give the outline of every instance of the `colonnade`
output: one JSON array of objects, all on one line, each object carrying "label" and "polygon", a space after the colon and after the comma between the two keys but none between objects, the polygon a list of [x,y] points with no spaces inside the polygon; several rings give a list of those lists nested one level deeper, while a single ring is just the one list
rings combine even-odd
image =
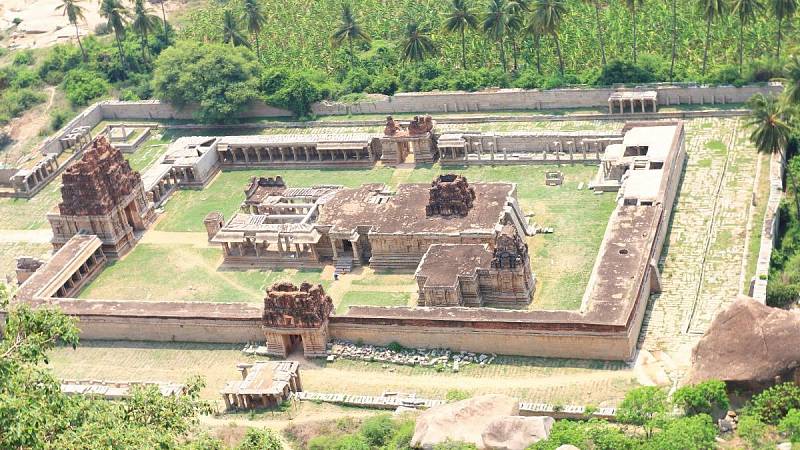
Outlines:
[{"label": "colonnade", "polygon": [[608,104],[609,114],[613,114],[616,112],[622,114],[626,113],[626,109],[631,113],[636,113],[637,109],[642,113],[648,112],[646,106],[650,106],[650,112],[657,112],[657,98],[646,98],[648,97],[640,98],[612,97],[608,99]]},{"label": "colonnade", "polygon": [[366,145],[360,147],[352,146],[336,146],[321,149],[317,146],[283,146],[279,147],[269,146],[244,146],[220,145],[218,149],[219,159],[223,165],[228,164],[258,164],[270,162],[312,162],[335,161],[374,161],[374,155],[370,146]]},{"label": "colonnade", "polygon": [[41,183],[45,181],[58,170],[59,166],[57,156],[53,154],[49,154],[44,159],[39,162],[27,173],[20,174],[19,172],[14,175],[12,183],[17,192],[29,192],[35,189]]},{"label": "colonnade", "polygon": [[536,147],[526,151],[510,150],[504,146],[497,150],[498,143],[488,142],[484,145],[483,141],[466,142],[464,146],[448,146],[442,144],[439,148],[440,158],[444,161],[521,161],[551,161],[558,162],[562,161],[562,155],[566,156],[564,160],[571,162],[577,160],[581,161],[598,160],[608,145],[619,140],[609,139],[584,139],[580,140],[557,140],[549,142],[537,143]]},{"label": "colonnade", "polygon": [[77,293],[98,266],[102,264],[107,260],[101,248],[98,248],[88,259],[79,266],[75,272],[70,275],[56,292],[55,296],[58,298],[67,298],[71,297]]}]

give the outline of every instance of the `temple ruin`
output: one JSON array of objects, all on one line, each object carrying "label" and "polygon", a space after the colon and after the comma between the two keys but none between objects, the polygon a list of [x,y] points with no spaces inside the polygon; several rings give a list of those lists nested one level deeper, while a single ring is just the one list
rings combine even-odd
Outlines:
[{"label": "temple ruin", "polygon": [[135,240],[134,232],[145,230],[155,217],[152,205],[147,199],[139,173],[131,169],[130,165],[119,150],[110,145],[106,138],[101,136],[95,139],[79,161],[64,171],[61,190],[62,200],[55,211],[46,214],[53,231],[52,245],[57,250],[76,234],[92,234],[98,236],[103,244],[103,250],[109,258],[116,258],[126,253],[133,247]]},{"label": "temple ruin", "polygon": [[328,339],[328,318],[333,310],[333,303],[331,298],[326,295],[321,285],[312,286],[308,283],[302,283],[299,287],[287,282],[273,284],[268,290],[264,301],[263,320],[263,327],[266,338],[267,350],[269,355],[284,357],[296,350],[301,350],[305,356],[312,357],[325,356]]},{"label": "temple ruin", "polygon": [[299,363],[294,361],[258,361],[260,362],[238,364],[237,368],[241,374],[241,380],[227,382],[220,392],[227,410],[244,410],[274,408],[289,400],[292,393],[301,392],[302,388],[300,378]]}]

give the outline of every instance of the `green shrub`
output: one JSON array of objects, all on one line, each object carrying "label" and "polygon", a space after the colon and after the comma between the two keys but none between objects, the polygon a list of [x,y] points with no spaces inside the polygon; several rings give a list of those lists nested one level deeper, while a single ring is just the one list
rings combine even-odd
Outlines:
[{"label": "green shrub", "polygon": [[482,68],[477,70],[476,74],[477,74],[481,81],[481,87],[485,88],[489,87],[506,88],[512,84],[508,74],[501,69]]},{"label": "green shrub", "polygon": [[386,450],[410,450],[410,443],[414,433],[415,427],[415,423],[412,419],[403,421],[397,426],[394,434],[389,441]]},{"label": "green shrub", "polygon": [[648,386],[643,386],[627,392],[622,402],[617,409],[617,417],[620,422],[630,424],[641,426],[645,429],[646,434],[650,436],[654,427],[656,426],[656,422],[662,420],[667,411],[667,401],[666,392],[662,389],[658,387]]},{"label": "green shrub", "polygon": [[649,70],[643,67],[635,65],[627,61],[613,60],[603,67],[601,72],[594,84],[600,86],[608,86],[621,83],[643,83],[655,81],[655,75]]},{"label": "green shrub", "polygon": [[16,65],[32,65],[35,60],[32,50],[22,50],[14,55],[13,63]]},{"label": "green shrub", "polygon": [[588,433],[586,422],[582,422],[565,420],[557,420],[552,427],[548,439],[538,442],[529,447],[529,450],[554,450],[563,445],[572,445],[582,449],[590,448],[591,440]]},{"label": "green shrub", "polygon": [[27,88],[21,89],[6,89],[0,97],[0,115],[10,119],[18,116],[27,110],[36,105],[45,101],[46,97],[44,93]]},{"label": "green shrub", "polygon": [[394,352],[403,352],[407,350],[404,346],[395,341],[393,341],[387,345],[387,349]]},{"label": "green shrub", "polygon": [[786,307],[796,302],[800,294],[800,287],[796,284],[787,284],[776,278],[770,281],[767,285],[767,295],[766,300],[768,306],[777,307]]},{"label": "green shrub", "polygon": [[71,110],[61,109],[53,109],[50,114],[50,130],[55,131],[59,130],[67,123],[71,120],[74,115]]},{"label": "green shrub", "polygon": [[433,450],[477,450],[477,448],[474,444],[456,441],[449,441],[448,441],[434,445]]},{"label": "green shrub", "polygon": [[39,84],[40,80],[36,72],[26,67],[20,68],[13,72],[13,77],[10,83],[10,87],[15,88],[26,88],[33,87]]},{"label": "green shrub", "polygon": [[522,72],[518,78],[514,81],[513,86],[519,88],[528,89],[532,89],[541,88],[544,84],[544,79],[533,67],[527,70]]},{"label": "green shrub", "polygon": [[459,401],[467,399],[472,396],[467,392],[459,389],[451,389],[447,391],[445,398],[449,401]]},{"label": "green shrub", "polygon": [[383,73],[373,77],[371,84],[366,88],[366,92],[371,93],[389,95],[394,95],[399,88],[399,83],[397,77],[391,74]]},{"label": "green shrub", "polygon": [[20,25],[18,24],[22,23],[22,19],[19,17],[14,17],[12,21],[13,24],[16,25]]},{"label": "green shrub", "polygon": [[749,415],[743,415],[739,417],[736,433],[744,442],[748,443],[750,448],[760,448],[765,439],[767,432],[767,425],[760,421],[757,416]]},{"label": "green shrub", "polygon": [[311,112],[311,104],[326,97],[324,93],[308,74],[304,72],[300,72],[291,76],[280,90],[268,98],[268,102],[277,106],[285,108],[292,112],[298,117],[307,117]]},{"label": "green shrub", "polygon": [[677,390],[673,396],[673,400],[676,405],[684,409],[685,413],[689,415],[705,414],[712,415],[715,410],[727,410],[730,406],[729,400],[727,395],[725,383],[718,380],[710,380],[698,384],[685,386]]},{"label": "green shrub", "polygon": [[748,81],[741,77],[737,66],[726,65],[716,68],[706,79],[707,82],[712,84],[740,86],[744,85]]},{"label": "green shrub", "polygon": [[371,447],[381,447],[389,441],[394,433],[395,424],[391,416],[385,414],[381,414],[370,418],[364,421],[359,430],[360,433]]},{"label": "green shrub", "polygon": [[342,82],[342,86],[345,93],[357,93],[364,92],[371,83],[372,80],[369,74],[363,69],[358,68],[348,71]]},{"label": "green shrub", "polygon": [[243,438],[236,447],[237,450],[282,450],[283,446],[279,438],[270,430],[266,428],[262,429],[249,428]]},{"label": "green shrub", "polygon": [[782,64],[769,57],[757,60],[749,65],[747,72],[747,80],[753,82],[766,82],[776,78],[780,78],[785,76]]},{"label": "green shrub", "polygon": [[787,414],[778,424],[778,429],[788,437],[792,443],[796,443],[800,442],[800,409],[792,409]]},{"label": "green shrub", "polygon": [[289,77],[290,73],[286,68],[280,67],[273,67],[265,69],[260,72],[258,82],[258,89],[261,94],[266,95],[272,95],[282,88]]},{"label": "green shrub", "polygon": [[705,414],[701,414],[693,416],[680,418],[666,422],[663,430],[655,434],[649,441],[645,443],[644,448],[650,450],[684,450],[688,449],[697,450],[710,450],[716,448],[716,440],[717,430],[711,417]]},{"label": "green shrub", "polygon": [[752,413],[765,423],[775,425],[779,423],[787,414],[791,409],[800,409],[800,387],[790,382],[776,385],[759,393],[752,398]]},{"label": "green shrub", "polygon": [[72,105],[77,106],[85,106],[91,101],[107,94],[110,89],[110,85],[101,74],[81,69],[73,69],[65,75],[64,84],[65,95]]}]

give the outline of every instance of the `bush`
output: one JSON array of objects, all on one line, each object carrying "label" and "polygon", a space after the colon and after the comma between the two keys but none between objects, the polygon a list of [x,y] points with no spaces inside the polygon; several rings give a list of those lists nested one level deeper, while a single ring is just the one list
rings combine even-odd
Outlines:
[{"label": "bush", "polygon": [[474,444],[456,441],[449,441],[448,441],[434,445],[433,450],[477,450],[477,448]]},{"label": "bush", "polygon": [[31,50],[22,50],[14,55],[13,63],[16,65],[32,65],[35,61],[33,53]]},{"label": "bush", "polygon": [[800,442],[800,409],[792,409],[787,414],[779,423],[778,429],[788,437],[792,443],[796,443]]},{"label": "bush", "polygon": [[46,97],[44,93],[27,88],[21,89],[6,89],[0,98],[0,123],[3,123],[3,117],[5,121],[18,116],[31,107],[36,105],[45,101]]},{"label": "bush", "polygon": [[373,77],[371,84],[366,88],[366,92],[375,94],[394,95],[397,91],[399,87],[399,83],[397,77],[393,75],[385,73]]},{"label": "bush", "polygon": [[711,84],[728,85],[740,86],[744,85],[748,81],[741,77],[737,66],[725,65],[716,69],[707,77],[705,81]]},{"label": "bush", "polygon": [[77,106],[85,106],[91,101],[108,93],[110,89],[110,85],[101,74],[81,69],[73,69],[65,75],[64,84],[65,95],[72,105]]},{"label": "bush", "polygon": [[775,425],[779,423],[787,414],[791,409],[800,409],[800,387],[790,382],[776,385],[759,393],[752,398],[752,413],[765,423]]},{"label": "bush", "polygon": [[24,88],[33,87],[39,84],[40,80],[36,72],[28,68],[21,68],[13,72],[13,77],[10,82],[10,87],[15,88]]},{"label": "bush", "polygon": [[452,389],[447,391],[446,396],[446,400],[451,401],[459,401],[467,399],[471,397],[471,395],[465,391],[458,389]]},{"label": "bush", "polygon": [[342,81],[343,89],[345,93],[357,93],[364,92],[371,83],[372,80],[370,76],[364,69],[357,68],[349,71]]},{"label": "bush", "polygon": [[362,425],[359,431],[366,441],[372,448],[381,447],[387,443],[393,434],[395,425],[390,415],[383,414],[367,419]]},{"label": "bush", "polygon": [[620,422],[635,425],[642,426],[648,436],[651,434],[656,422],[662,420],[667,410],[667,401],[666,392],[661,388],[650,386],[646,386],[637,388],[627,392],[622,402],[617,409],[617,417]]},{"label": "bush", "polygon": [[782,65],[778,62],[771,58],[764,58],[756,61],[749,66],[747,72],[747,80],[754,82],[766,82],[776,78],[782,78],[785,74]]},{"label": "bush", "polygon": [[739,417],[736,433],[743,441],[749,444],[749,448],[760,448],[765,439],[767,432],[767,425],[760,421],[758,417],[751,415],[744,415]]},{"label": "bush", "polygon": [[521,73],[519,77],[513,82],[514,87],[526,89],[533,89],[540,88],[544,85],[544,81],[543,77],[539,74],[535,68],[529,68]]},{"label": "bush", "polygon": [[783,308],[795,303],[800,295],[800,287],[796,284],[789,284],[782,282],[778,277],[768,282],[767,287],[766,301],[768,306]]},{"label": "bush", "polygon": [[284,85],[290,74],[286,68],[280,67],[274,68],[266,68],[259,73],[258,88],[259,92],[264,95],[272,95],[281,89]]},{"label": "bush", "polygon": [[684,409],[685,413],[689,415],[705,414],[712,415],[715,410],[727,410],[730,406],[729,400],[727,395],[725,383],[718,380],[710,380],[694,385],[684,386],[676,391],[673,396],[673,400],[676,405]]},{"label": "bush", "polygon": [[482,68],[477,70],[477,74],[481,80],[481,87],[485,88],[489,87],[506,88],[512,84],[508,74],[501,69],[496,69]]},{"label": "bush", "polygon": [[314,76],[306,72],[300,72],[291,76],[280,90],[268,98],[268,102],[276,106],[285,108],[292,112],[298,117],[307,117],[311,112],[311,104],[326,97],[325,93],[318,84],[314,80]]},{"label": "bush", "polygon": [[663,430],[655,434],[652,439],[645,443],[644,448],[655,450],[684,450],[688,449],[699,450],[710,450],[716,448],[716,440],[717,430],[713,422],[711,417],[705,414],[700,414],[695,416],[680,418],[667,422]]},{"label": "bush", "polygon": [[461,70],[451,77],[449,83],[449,89],[453,90],[468,91],[470,92],[480,90],[483,86],[483,81],[481,76],[477,73],[473,71]]},{"label": "bush", "polygon": [[282,450],[283,446],[278,437],[269,429],[261,429],[249,428],[245,435],[236,448],[238,450]]},{"label": "bush", "polygon": [[653,82],[655,78],[654,74],[649,70],[643,67],[635,65],[626,61],[617,60],[613,60],[603,67],[599,76],[594,84],[600,86],[609,86],[621,83],[640,83]]},{"label": "bush", "polygon": [[70,110],[60,109],[54,109],[50,114],[50,130],[55,131],[59,130],[67,123],[71,120],[74,115]]},{"label": "bush", "polygon": [[14,17],[12,21],[13,24],[16,25],[20,25],[18,24],[22,23],[22,19],[19,17]]}]

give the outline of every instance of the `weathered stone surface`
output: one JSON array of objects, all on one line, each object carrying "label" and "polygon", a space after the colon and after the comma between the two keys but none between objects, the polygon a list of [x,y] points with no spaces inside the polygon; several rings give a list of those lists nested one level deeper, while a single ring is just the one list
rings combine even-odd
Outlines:
[{"label": "weathered stone surface", "polygon": [[528,249],[527,245],[524,241],[516,232],[512,225],[505,225],[496,240],[491,267],[498,269],[512,269],[527,263],[528,253]]},{"label": "weathered stone surface", "polygon": [[747,297],[741,297],[717,315],[712,322],[710,327],[693,350],[692,359],[692,367],[687,378],[689,384],[711,379],[719,379],[730,382],[753,383],[771,382],[776,376],[785,375],[797,367],[800,360],[800,334],[796,333],[800,326],[800,314],[794,312],[766,306]]},{"label": "weathered stone surface", "polygon": [[510,416],[497,419],[490,423],[482,435],[484,447],[495,450],[523,450],[532,444],[547,438],[555,420],[550,417],[532,417]]},{"label": "weathered stone surface", "polygon": [[482,434],[494,420],[508,416],[516,416],[519,412],[519,404],[515,399],[501,395],[486,395],[435,407],[424,412],[419,415],[411,442],[412,447],[421,447],[425,449],[431,449],[435,445],[450,440],[471,443],[481,448],[485,448]]},{"label": "weathered stone surface", "polygon": [[264,311],[263,318],[265,326],[295,328],[318,328],[327,320],[333,309],[332,299],[326,295],[321,285],[312,286],[308,283],[302,283],[299,288],[290,282],[275,283],[268,289],[264,304]]},{"label": "weathered stone surface", "polygon": [[90,215],[104,215],[109,213],[141,184],[141,178],[138,172],[132,170],[127,160],[123,157],[122,153],[110,144],[104,136],[100,136],[93,141],[91,145],[84,153],[81,159],[65,170],[62,179],[62,201],[59,205],[60,214],[73,216]]},{"label": "weathered stone surface", "polygon": [[453,215],[466,216],[471,208],[476,197],[474,189],[469,186],[466,177],[454,174],[439,175],[431,184],[429,192],[429,202],[426,208],[426,215],[431,216],[435,215],[448,216]]}]

